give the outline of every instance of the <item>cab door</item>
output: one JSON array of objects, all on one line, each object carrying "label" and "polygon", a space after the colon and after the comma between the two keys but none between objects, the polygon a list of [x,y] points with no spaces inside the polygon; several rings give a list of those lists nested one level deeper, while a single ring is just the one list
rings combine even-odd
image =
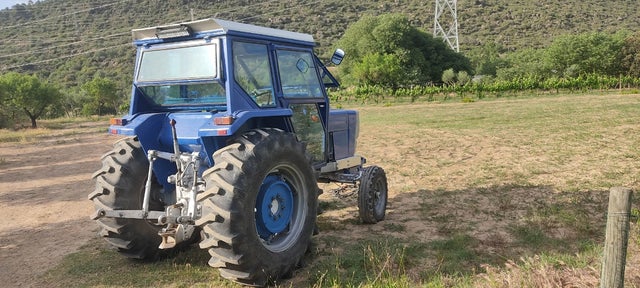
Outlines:
[{"label": "cab door", "polygon": [[326,122],[328,110],[325,91],[320,81],[320,77],[314,56],[311,50],[284,48],[276,48],[276,56],[279,84],[279,91],[284,107],[289,107],[293,112],[291,119],[292,128],[300,140],[306,143],[308,153],[312,155],[315,164],[326,163],[326,157]]}]

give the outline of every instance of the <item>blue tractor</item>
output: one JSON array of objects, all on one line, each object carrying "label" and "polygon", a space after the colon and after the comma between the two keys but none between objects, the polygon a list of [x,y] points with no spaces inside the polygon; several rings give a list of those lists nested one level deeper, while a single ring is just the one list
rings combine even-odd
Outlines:
[{"label": "blue tractor", "polygon": [[[247,285],[263,286],[289,275],[300,263],[317,229],[319,183],[335,182],[350,185],[358,191],[359,215],[363,223],[375,223],[384,219],[387,199],[387,179],[383,169],[376,166],[364,167],[365,159],[355,154],[358,131],[358,115],[356,111],[331,109],[325,89],[340,85],[313,51],[314,41],[311,35],[215,19],[207,19],[185,23],[132,30],[137,52],[129,113],[121,118],[111,120],[110,133],[127,136],[115,143],[113,149],[102,157],[102,167],[93,176],[97,186],[89,196],[96,208],[93,217],[102,228],[100,234],[122,254],[132,258],[149,259],[199,241],[199,246],[211,254],[209,265],[218,268],[223,277]],[[343,59],[344,51],[337,49],[330,62],[338,66]]]}]

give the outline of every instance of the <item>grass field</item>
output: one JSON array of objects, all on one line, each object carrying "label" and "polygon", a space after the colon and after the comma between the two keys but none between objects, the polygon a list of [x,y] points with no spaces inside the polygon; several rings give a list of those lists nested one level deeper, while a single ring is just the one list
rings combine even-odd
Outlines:
[{"label": "grass field", "polygon": [[60,137],[81,134],[91,132],[106,132],[107,128],[104,123],[108,123],[108,118],[105,116],[93,116],[91,117],[65,118],[41,120],[38,121],[38,128],[34,129],[24,129],[18,130],[0,129],[0,143],[19,142],[25,143],[30,142],[37,141],[42,138],[51,137]]},{"label": "grass field", "polygon": [[[279,283],[278,287],[593,287],[598,285],[608,191],[611,186],[628,186],[638,191],[640,170],[640,95],[603,94],[599,95],[564,95],[485,100],[471,103],[448,102],[356,107],[344,106],[359,110],[361,123],[358,150],[369,162],[385,168],[389,181],[389,203],[386,220],[374,225],[363,225],[358,223],[355,199],[334,192],[335,185],[326,185],[321,200],[325,212],[318,217],[321,233],[316,236],[305,266],[296,271],[292,279]],[[97,239],[47,272],[39,281],[49,286],[74,287],[146,286],[151,287],[239,287],[221,279],[215,269],[207,267],[208,254],[194,247],[173,257],[152,263],[125,260]],[[640,287],[640,260],[638,230],[634,222],[627,260],[626,287]],[[637,200],[632,207],[637,211]]]}]

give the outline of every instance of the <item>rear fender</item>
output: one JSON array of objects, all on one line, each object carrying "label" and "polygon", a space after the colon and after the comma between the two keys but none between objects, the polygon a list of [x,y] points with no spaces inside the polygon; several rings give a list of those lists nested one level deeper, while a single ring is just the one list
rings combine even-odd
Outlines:
[{"label": "rear fender", "polygon": [[[272,109],[238,111],[231,116],[233,120],[232,124],[228,125],[216,125],[213,120],[206,123],[198,129],[198,135],[201,137],[216,136],[227,136],[236,135],[243,132],[247,128],[261,128],[265,127],[272,128],[278,128],[289,131],[290,129],[286,127],[264,126],[257,124],[250,124],[253,123],[260,123],[265,119],[281,119],[283,120],[292,116],[292,110],[287,108],[274,108]],[[284,123],[284,121],[274,121],[274,123],[280,122]],[[229,115],[221,115],[218,117],[224,117]]]}]

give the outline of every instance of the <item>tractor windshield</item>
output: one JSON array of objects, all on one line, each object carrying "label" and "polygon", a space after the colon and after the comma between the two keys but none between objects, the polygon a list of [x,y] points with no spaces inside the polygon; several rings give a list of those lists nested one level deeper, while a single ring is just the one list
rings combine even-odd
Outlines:
[{"label": "tractor windshield", "polygon": [[216,43],[208,43],[204,45],[190,46],[178,46],[143,48],[137,76],[136,78],[137,82],[149,82],[204,79],[213,79],[218,78],[218,51]]},{"label": "tractor windshield", "polygon": [[217,41],[210,42],[198,41],[193,41],[176,45],[161,45],[141,48],[136,78],[136,87],[145,97],[157,106],[225,106],[226,102],[225,88],[219,83],[219,53]]}]

